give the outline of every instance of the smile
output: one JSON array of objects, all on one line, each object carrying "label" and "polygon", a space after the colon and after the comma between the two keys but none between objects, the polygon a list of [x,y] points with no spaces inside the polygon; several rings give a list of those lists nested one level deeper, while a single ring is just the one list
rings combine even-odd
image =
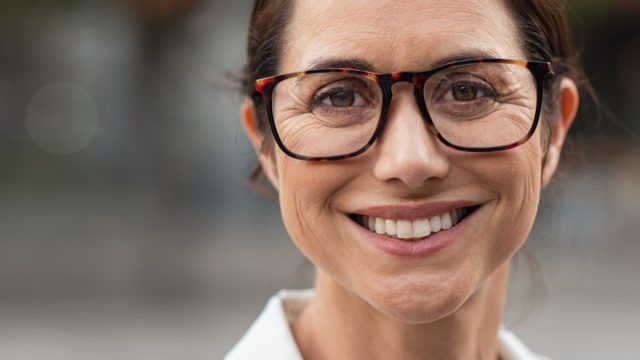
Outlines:
[{"label": "smile", "polygon": [[407,219],[387,219],[379,217],[356,214],[349,215],[353,220],[366,229],[377,234],[407,241],[415,241],[424,239],[436,233],[445,231],[454,227],[478,207],[463,207],[434,216],[411,220]]}]

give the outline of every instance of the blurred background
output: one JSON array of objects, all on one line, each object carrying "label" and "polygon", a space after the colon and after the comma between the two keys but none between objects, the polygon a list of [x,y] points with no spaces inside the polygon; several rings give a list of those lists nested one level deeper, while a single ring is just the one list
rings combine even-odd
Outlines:
[{"label": "blurred background", "polygon": [[[246,181],[255,159],[239,122],[240,96],[229,74],[238,73],[244,63],[245,34],[252,1],[188,0],[0,0],[0,359],[218,359],[238,340],[260,311],[268,298],[280,288],[311,287],[312,270],[286,237],[276,202],[252,190]],[[640,280],[640,142],[640,86],[640,1],[571,1],[571,15],[589,77],[618,118],[599,117],[596,106],[583,107],[559,176],[545,192],[538,221],[527,246],[538,262],[540,273],[522,256],[517,263],[505,321],[533,349],[558,359],[639,359]]]}]

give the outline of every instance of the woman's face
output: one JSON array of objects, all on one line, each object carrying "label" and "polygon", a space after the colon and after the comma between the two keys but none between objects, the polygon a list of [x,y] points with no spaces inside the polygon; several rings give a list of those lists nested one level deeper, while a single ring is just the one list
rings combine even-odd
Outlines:
[{"label": "woman's face", "polygon": [[[495,271],[505,264],[523,244],[533,224],[541,189],[543,147],[539,131],[526,143],[512,150],[492,153],[466,153],[447,148],[429,131],[415,101],[412,84],[400,83],[393,87],[393,97],[385,129],[372,148],[354,159],[329,162],[308,162],[290,158],[277,149],[272,166],[265,164],[277,188],[284,222],[294,242],[313,263],[345,289],[355,294],[386,315],[405,322],[418,323],[437,320],[453,312],[472,296]],[[388,0],[371,1],[297,0],[286,32],[279,73],[301,71],[314,64],[334,59],[354,59],[369,62],[376,72],[423,71],[451,58],[468,57],[525,58],[516,26],[503,1],[433,0],[402,1]],[[428,219],[433,232],[432,218],[459,209],[474,210],[450,230],[442,230],[421,245],[397,245],[398,241],[375,235],[353,219],[356,214],[391,220],[399,227]]]}]

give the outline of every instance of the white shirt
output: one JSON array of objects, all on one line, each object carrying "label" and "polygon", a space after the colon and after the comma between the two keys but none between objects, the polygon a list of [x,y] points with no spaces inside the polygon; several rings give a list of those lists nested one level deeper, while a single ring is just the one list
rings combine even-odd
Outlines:
[{"label": "white shirt", "polygon": [[[296,343],[290,327],[292,320],[296,318],[314,293],[312,289],[307,290],[281,290],[271,298],[260,315],[241,339],[225,356],[225,360],[249,360],[256,359],[299,360],[303,359]],[[551,360],[543,356],[532,353],[512,332],[500,327],[498,334],[500,356],[506,360]]]}]

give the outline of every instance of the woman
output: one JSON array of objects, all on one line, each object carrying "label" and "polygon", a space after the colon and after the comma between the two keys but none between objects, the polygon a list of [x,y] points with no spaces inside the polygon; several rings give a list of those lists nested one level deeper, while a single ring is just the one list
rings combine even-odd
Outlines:
[{"label": "woman", "polygon": [[251,20],[245,102],[241,111],[245,128],[255,147],[264,174],[278,192],[283,221],[294,243],[316,267],[315,290],[306,292],[284,291],[273,297],[261,316],[226,359],[540,359],[501,325],[511,260],[523,245],[533,225],[541,192],[556,170],[563,142],[577,111],[579,96],[576,83],[580,76],[569,41],[566,20],[559,0],[450,0],[372,1],[350,0],[273,0],[256,2]]}]

